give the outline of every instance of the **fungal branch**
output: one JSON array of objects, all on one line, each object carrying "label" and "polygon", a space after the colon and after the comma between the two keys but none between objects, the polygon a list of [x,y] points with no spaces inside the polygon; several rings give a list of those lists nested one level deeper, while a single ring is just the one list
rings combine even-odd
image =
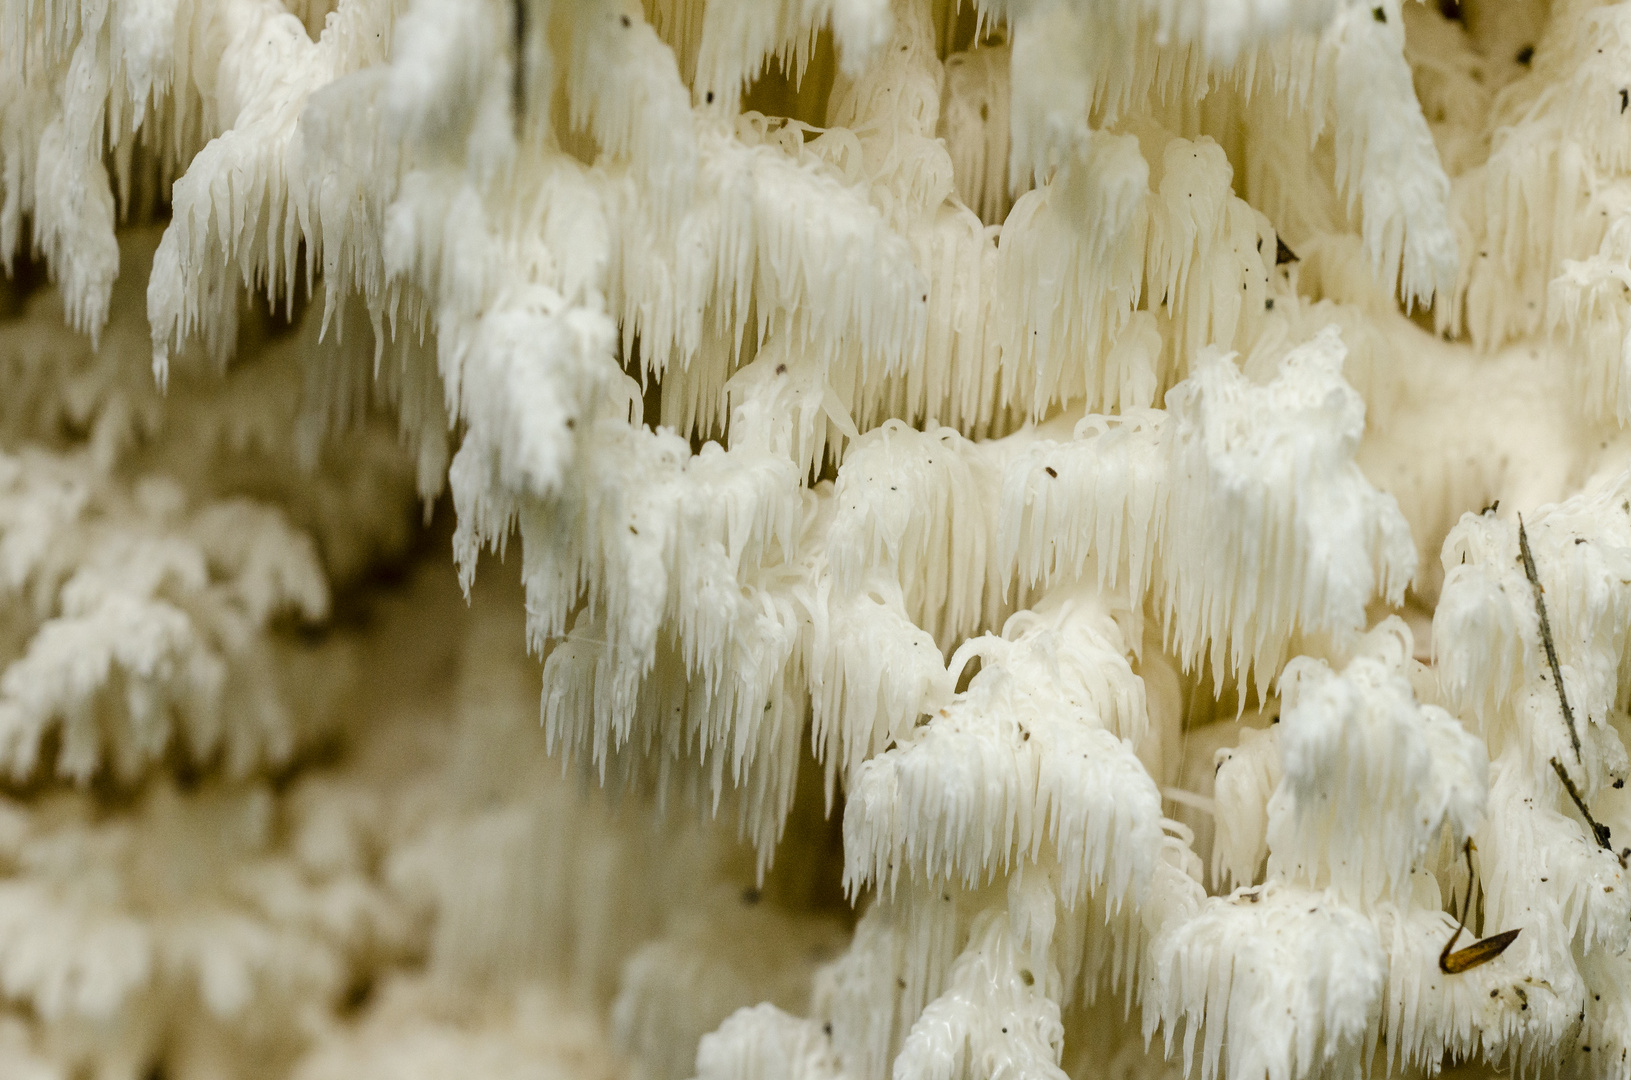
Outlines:
[{"label": "fungal branch", "polygon": [[[16,1041],[58,1074],[324,1080],[486,1064],[521,1074],[580,1038],[649,1080],[956,1080],[1165,1075],[1179,1057],[1205,1080],[1292,1080],[1385,1067],[1434,1075],[1448,1058],[1618,1080],[1631,1051],[1631,881],[1604,849],[1631,821],[1623,668],[1631,646],[1631,414],[1631,127],[1623,120],[1631,6],[1587,0],[1285,0],[231,0],[0,0],[0,258],[35,252],[47,280],[0,295],[0,775],[0,1060]],[[317,632],[408,545],[404,522],[443,493],[471,638],[457,649],[444,611]],[[238,833],[256,859],[195,873],[221,918],[181,933],[164,882]],[[385,670],[464,671],[438,700],[461,719],[427,734]],[[598,1014],[567,1035],[528,981],[554,971]],[[124,975],[81,961],[87,926],[133,927]],[[356,732],[322,708],[357,636]],[[94,889],[59,878],[77,845],[96,849]],[[616,789],[628,817],[605,816],[581,790]],[[253,1013],[286,1057],[249,1052]],[[349,978],[396,988],[344,1006]],[[644,814],[689,823],[653,845]],[[1507,929],[1457,950],[1469,922]]]}]

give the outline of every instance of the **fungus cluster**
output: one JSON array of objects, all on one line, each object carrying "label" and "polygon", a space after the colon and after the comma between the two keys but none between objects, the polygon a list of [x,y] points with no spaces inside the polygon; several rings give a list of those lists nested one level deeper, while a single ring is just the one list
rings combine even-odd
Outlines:
[{"label": "fungus cluster", "polygon": [[1248,1080],[1462,1072],[1631,1078],[1631,338],[1631,2],[1549,0],[0,0],[0,847],[0,1076],[43,1080],[439,1080],[552,1076],[694,1080]]}]

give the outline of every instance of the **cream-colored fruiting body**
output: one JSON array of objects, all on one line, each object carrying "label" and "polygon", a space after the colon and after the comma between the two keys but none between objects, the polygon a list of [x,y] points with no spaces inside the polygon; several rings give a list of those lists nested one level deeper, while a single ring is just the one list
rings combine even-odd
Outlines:
[{"label": "cream-colored fruiting body", "polygon": [[[16,276],[0,299],[0,1076],[230,1078],[629,1076],[649,1080],[927,1080],[1184,1075],[1271,1080],[1467,1068],[1626,1077],[1631,1054],[1630,827],[1631,421],[1631,6],[1599,0],[1118,0],[0,0],[0,258]],[[385,586],[419,511],[451,546],[455,571]],[[1517,930],[1506,951],[1459,971],[1439,958],[1465,912],[1464,942]]]}]

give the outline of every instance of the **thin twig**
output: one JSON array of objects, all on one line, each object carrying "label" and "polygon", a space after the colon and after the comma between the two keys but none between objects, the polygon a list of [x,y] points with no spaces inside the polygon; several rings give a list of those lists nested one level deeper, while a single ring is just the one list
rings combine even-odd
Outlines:
[{"label": "thin twig", "polygon": [[526,79],[525,58],[528,24],[526,6],[526,0],[514,0],[513,24],[515,43],[515,50],[512,95],[512,110],[518,126],[525,112],[526,96]]},{"label": "thin twig", "polygon": [[[1577,762],[1583,763],[1580,742],[1569,703],[1544,602],[1542,589],[1521,515],[1518,515],[1520,555],[1528,579],[1534,593],[1542,640],[1563,714]],[[1614,854],[1610,839],[1610,829],[1594,819],[1579,789],[1560,760],[1555,756],[1550,759],[1550,763],[1576,807],[1589,826],[1596,841],[1602,849]]]},{"label": "thin twig", "polygon": [[1526,576],[1533,590],[1543,645],[1551,671],[1576,760],[1583,765],[1582,750],[1572,711],[1567,698],[1543,596],[1543,591],[1527,537],[1521,514],[1518,517],[1520,553]]},{"label": "thin twig", "polygon": [[1468,878],[1466,890],[1457,926],[1451,938],[1440,952],[1440,969],[1449,974],[1449,959],[1455,944],[1464,930],[1469,912],[1474,883],[1474,872],[1471,860],[1469,837],[1465,849],[1468,866]]},{"label": "thin twig", "polygon": [[1590,827],[1600,847],[1613,853],[1613,849],[1610,842],[1610,828],[1595,821],[1576,785],[1556,756],[1549,760],[1575,805]]}]

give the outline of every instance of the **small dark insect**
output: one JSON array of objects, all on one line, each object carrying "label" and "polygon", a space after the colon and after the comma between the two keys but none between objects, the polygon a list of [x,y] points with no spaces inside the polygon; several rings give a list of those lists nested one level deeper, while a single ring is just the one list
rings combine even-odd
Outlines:
[{"label": "small dark insect", "polygon": [[1620,112],[1623,114],[1631,103],[1631,90],[1621,89],[1619,93],[1621,101]]},{"label": "small dark insect", "polygon": [[1383,8],[1378,7],[1372,10],[1373,17],[1376,22],[1385,24],[1387,20],[1385,12]]},{"label": "small dark insect", "polygon": [[1519,935],[1520,930],[1510,930],[1479,941],[1465,948],[1448,955],[1441,955],[1440,964],[1442,971],[1447,974],[1459,974],[1493,960],[1504,952]]},{"label": "small dark insect", "polygon": [[1534,49],[1533,45],[1524,45],[1517,53],[1515,59],[1520,65],[1527,66],[1531,63],[1534,53]]},{"label": "small dark insect", "polygon": [[1299,257],[1285,244],[1284,240],[1276,236],[1276,250],[1275,265],[1279,266],[1287,263],[1299,261]]},{"label": "small dark insect", "polygon": [[1521,928],[1507,931],[1481,939],[1462,949],[1453,951],[1456,942],[1466,927],[1474,884],[1474,872],[1471,856],[1472,842],[1470,838],[1465,841],[1464,850],[1469,874],[1467,890],[1456,930],[1441,952],[1438,964],[1444,974],[1460,974],[1494,960],[1506,950],[1519,935]]}]

